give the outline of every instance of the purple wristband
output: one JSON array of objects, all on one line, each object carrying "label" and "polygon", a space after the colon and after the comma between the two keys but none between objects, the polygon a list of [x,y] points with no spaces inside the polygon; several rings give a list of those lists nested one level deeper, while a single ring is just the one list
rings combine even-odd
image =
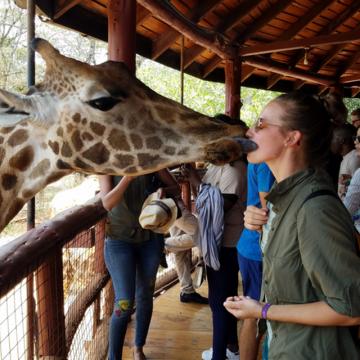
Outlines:
[{"label": "purple wristband", "polygon": [[261,315],[262,319],[267,319],[267,314],[269,307],[270,309],[271,304],[269,303],[265,303],[262,308]]}]

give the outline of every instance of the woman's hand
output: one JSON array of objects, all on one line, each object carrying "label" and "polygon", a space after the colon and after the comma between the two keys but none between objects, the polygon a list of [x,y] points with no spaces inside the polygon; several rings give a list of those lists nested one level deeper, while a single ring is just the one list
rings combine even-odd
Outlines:
[{"label": "woman's hand", "polygon": [[242,296],[236,296],[232,297],[228,297],[223,304],[227,311],[229,312],[238,319],[255,318],[261,318],[262,304],[259,302],[248,297]]},{"label": "woman's hand", "polygon": [[268,219],[268,209],[266,208],[260,208],[253,206],[247,206],[247,207],[244,213],[244,226],[249,230],[253,230],[262,231],[262,226],[267,223]]}]

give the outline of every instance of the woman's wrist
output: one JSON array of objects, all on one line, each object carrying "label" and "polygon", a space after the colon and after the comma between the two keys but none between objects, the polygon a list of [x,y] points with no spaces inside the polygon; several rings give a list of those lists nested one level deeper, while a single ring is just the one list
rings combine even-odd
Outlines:
[{"label": "woman's wrist", "polygon": [[267,302],[268,303],[264,303],[262,304],[261,313],[261,319],[263,319],[267,320],[268,318],[268,312],[269,308],[273,305],[271,304]]}]

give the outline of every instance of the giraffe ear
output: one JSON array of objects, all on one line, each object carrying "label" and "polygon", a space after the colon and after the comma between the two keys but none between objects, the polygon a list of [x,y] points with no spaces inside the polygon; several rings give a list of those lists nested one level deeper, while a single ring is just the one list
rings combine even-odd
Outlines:
[{"label": "giraffe ear", "polygon": [[55,113],[56,109],[53,98],[49,95],[35,94],[29,96],[16,94],[0,89],[0,98],[1,106],[0,110],[1,118],[0,126],[13,126],[17,123],[25,119],[30,119],[38,123],[39,125],[49,127],[52,123],[48,120],[54,118],[50,116],[51,112]]}]

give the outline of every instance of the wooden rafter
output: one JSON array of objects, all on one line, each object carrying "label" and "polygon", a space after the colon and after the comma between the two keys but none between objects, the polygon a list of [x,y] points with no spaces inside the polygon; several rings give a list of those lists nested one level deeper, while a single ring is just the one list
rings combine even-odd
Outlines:
[{"label": "wooden rafter", "polygon": [[[317,36],[323,35],[330,34],[336,30],[339,27],[347,20],[351,17],[355,15],[360,8],[360,2],[355,0],[352,4],[346,7],[345,11],[340,14],[337,18],[332,21],[319,32]],[[335,49],[330,52],[323,60],[315,63],[310,69],[311,72],[317,72],[322,68],[320,67],[325,66],[321,63],[327,64],[333,57],[337,52],[343,48],[343,46],[337,45]],[[294,66],[303,59],[304,53],[301,49],[295,53],[295,55],[290,59],[289,63]],[[310,48],[308,56],[312,53]],[[306,82],[303,82],[300,88]]]},{"label": "wooden rafter", "polygon": [[[240,22],[244,16],[245,16],[257,6],[262,0],[253,1],[247,2],[240,4],[237,8],[233,10],[229,18],[226,19],[216,26],[215,31],[219,33],[225,33],[230,30]],[[187,54],[185,52],[185,60],[184,67],[186,68],[206,49],[204,49],[198,45],[194,45],[192,48],[191,53]],[[223,59],[217,57],[218,58],[217,65]]]},{"label": "wooden rafter", "polygon": [[54,19],[57,19],[63,15],[72,8],[80,3],[83,0],[65,0],[61,5],[61,7],[57,8],[54,17]]},{"label": "wooden rafter", "polygon": [[244,48],[240,49],[239,55],[244,57],[249,56],[259,55],[277,52],[299,49],[312,46],[331,45],[351,42],[352,41],[360,40],[360,29],[356,29],[348,32],[330,35],[323,35],[311,38],[299,39],[287,41],[277,41],[267,44],[258,45]]},{"label": "wooden rafter", "polygon": [[310,74],[310,73],[299,69],[291,70],[284,64],[268,60],[259,59],[250,57],[245,57],[247,58],[243,58],[243,63],[266,71],[280,74],[284,76],[292,77],[298,79],[306,80],[306,81],[327,86],[330,86],[334,84],[334,82],[331,78],[314,74]]},{"label": "wooden rafter", "polygon": [[139,8],[137,12],[136,22],[136,26],[139,26],[144,23],[147,19],[151,17],[152,15],[148,10],[143,7],[139,5]]},{"label": "wooden rafter", "polygon": [[[360,57],[360,51],[357,51],[346,63],[346,64],[339,69],[337,73],[337,77],[341,77],[347,70],[352,68],[352,66],[356,64]],[[359,75],[359,79],[360,81],[360,77]]]},{"label": "wooden rafter", "polygon": [[[257,19],[252,25],[248,26],[244,32],[232,39],[235,43],[244,42],[254,33],[269,22],[270,20],[290,4],[292,2],[289,0],[279,0],[276,4],[272,6],[270,10],[266,12]],[[213,57],[215,58],[211,60],[204,66],[207,70],[207,75],[213,70],[214,70],[221,60],[222,59],[218,57]],[[259,3],[258,1],[256,5]]]},{"label": "wooden rafter", "polygon": [[[312,7],[310,11],[309,11],[294,24],[290,28],[285,31],[282,36],[280,36],[278,40],[282,41],[286,41],[291,39],[297,35],[300,32],[310,23],[318,16],[330,5],[335,1],[333,0],[326,0],[328,1],[323,1],[319,3]],[[279,74],[274,74],[268,82],[267,88],[270,89],[282,78]]]},{"label": "wooden rafter", "polygon": [[288,0],[279,0],[276,4],[272,5],[269,10],[264,13],[257,19],[248,26],[247,26],[245,31],[238,35],[235,40],[237,42],[242,43],[249,39],[252,35],[263,27],[267,24],[278,14],[294,1]]},{"label": "wooden rafter", "polygon": [[158,0],[137,0],[141,5],[151,11],[154,16],[171,26],[176,30],[181,33],[192,41],[208,49],[209,49],[223,58],[236,58],[236,48],[234,48],[227,37],[214,31],[198,27],[192,22],[176,10],[170,3]]},{"label": "wooden rafter", "polygon": [[255,70],[255,68],[246,64],[242,66],[241,75],[241,83],[242,83],[246,80],[252,75]]},{"label": "wooden rafter", "polygon": [[[153,44],[152,55],[152,59],[156,59],[165,51],[176,41],[180,38],[181,34],[177,31],[173,29],[168,29],[170,30],[166,32],[156,40]],[[200,1],[195,7],[189,15],[189,20],[195,23],[197,23],[205,16],[211,11],[219,4],[220,0],[212,0],[210,1]]]}]

